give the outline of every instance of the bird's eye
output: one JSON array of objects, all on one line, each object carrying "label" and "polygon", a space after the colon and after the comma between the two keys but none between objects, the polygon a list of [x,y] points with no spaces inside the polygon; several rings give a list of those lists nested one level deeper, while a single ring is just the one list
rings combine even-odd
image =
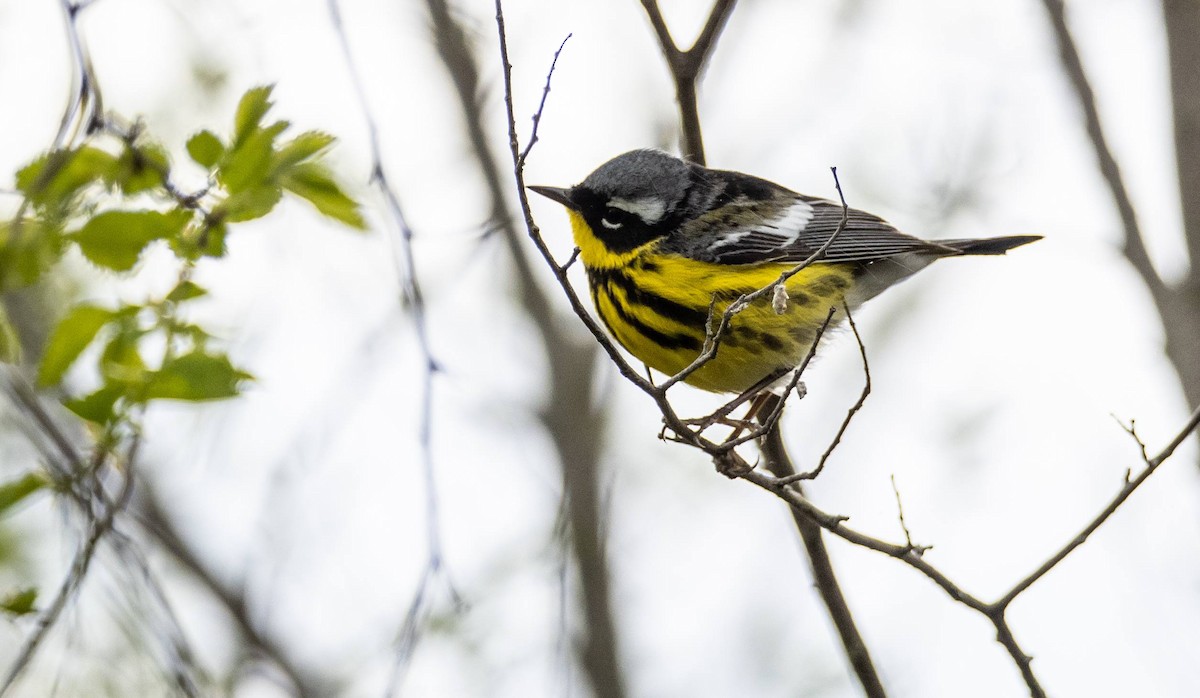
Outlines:
[{"label": "bird's eye", "polygon": [[600,223],[607,229],[614,230],[621,228],[623,223],[624,212],[612,207],[608,207]]}]

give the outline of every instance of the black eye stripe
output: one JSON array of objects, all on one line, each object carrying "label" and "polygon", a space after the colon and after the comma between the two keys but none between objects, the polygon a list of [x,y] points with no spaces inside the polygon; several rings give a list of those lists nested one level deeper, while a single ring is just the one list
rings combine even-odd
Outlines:
[{"label": "black eye stripe", "polygon": [[579,206],[578,210],[588,224],[591,231],[609,250],[615,253],[623,253],[667,234],[669,228],[663,220],[650,225],[638,215],[612,205],[615,196],[610,192],[599,193],[581,185],[573,189],[573,201]]}]

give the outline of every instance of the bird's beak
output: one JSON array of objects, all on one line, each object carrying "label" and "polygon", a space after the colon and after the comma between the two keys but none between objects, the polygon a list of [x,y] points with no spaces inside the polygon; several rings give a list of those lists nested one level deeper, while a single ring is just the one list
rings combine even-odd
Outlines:
[{"label": "bird's beak", "polygon": [[579,206],[573,200],[571,196],[571,189],[547,186],[529,185],[528,189],[559,203],[571,210],[578,210]]}]

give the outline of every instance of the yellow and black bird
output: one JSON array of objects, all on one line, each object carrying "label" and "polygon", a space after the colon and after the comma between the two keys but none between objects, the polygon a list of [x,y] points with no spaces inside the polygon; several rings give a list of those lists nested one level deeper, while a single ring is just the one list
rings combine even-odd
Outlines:
[{"label": "yellow and black bird", "polygon": [[[566,207],[597,312],[613,337],[633,355],[656,370],[672,376],[691,364],[703,349],[711,307],[716,318],[736,299],[776,282],[781,273],[808,259],[833,236],[843,218],[842,204],[796,193],[769,181],[738,172],[709,169],[656,150],[635,150],[610,159],[573,188],[528,187]],[[740,393],[784,375],[805,357],[833,307],[852,309],[943,256],[997,255],[1040,238],[1033,236],[928,241],[905,235],[877,216],[850,208],[845,226],[818,260],[786,281],[786,308],[766,296],[735,315],[721,339],[716,357],[689,376],[685,382],[707,391]]]}]

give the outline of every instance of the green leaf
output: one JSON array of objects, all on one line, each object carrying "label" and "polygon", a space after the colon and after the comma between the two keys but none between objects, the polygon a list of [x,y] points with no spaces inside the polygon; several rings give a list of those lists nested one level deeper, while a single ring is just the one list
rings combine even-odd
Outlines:
[{"label": "green leaf", "polygon": [[175,286],[168,294],[166,298],[167,301],[176,303],[185,301],[207,295],[208,291],[190,280],[184,280]]},{"label": "green leaf", "polygon": [[0,484],[0,516],[4,513],[25,498],[46,487],[49,483],[44,475],[34,472],[29,472],[19,478]]},{"label": "green leaf", "polygon": [[232,195],[221,204],[216,210],[227,222],[242,222],[260,218],[269,214],[279,202],[282,196],[282,189],[278,186],[273,186],[268,184],[240,191]]},{"label": "green leaf", "polygon": [[145,333],[131,317],[120,324],[119,330],[106,346],[101,356],[100,363],[101,375],[109,386],[123,386],[127,388],[141,387],[147,379],[149,372],[139,350],[138,342]]},{"label": "green leaf", "polygon": [[38,593],[35,588],[27,588],[11,592],[2,598],[0,598],[0,610],[14,616],[18,616],[27,615],[35,612],[35,605]]},{"label": "green leaf", "polygon": [[260,187],[266,184],[271,172],[274,154],[274,137],[269,131],[255,130],[238,146],[227,154],[224,162],[217,172],[218,181],[232,194],[252,188]]},{"label": "green leaf", "polygon": [[278,171],[282,171],[321,153],[335,142],[336,138],[329,134],[318,131],[306,131],[280,146],[275,165]]},{"label": "green leaf", "polygon": [[227,246],[226,241],[228,232],[228,228],[223,222],[210,226],[202,232],[197,242],[197,248],[202,256],[217,258],[224,257],[227,252]]},{"label": "green leaf", "polygon": [[186,227],[181,235],[168,240],[170,247],[178,258],[195,262],[203,257],[223,257],[227,251],[226,245],[227,227],[223,220],[223,215],[218,206],[211,214],[200,221]]},{"label": "green leaf", "polygon": [[201,348],[211,337],[210,333],[198,325],[173,318],[167,320],[164,324],[179,339],[186,338],[190,341],[194,351]]},{"label": "green leaf", "polygon": [[57,226],[47,224],[37,219],[28,218],[18,221],[0,221],[0,292],[30,285],[36,282],[42,274],[60,258],[64,247],[62,232]]},{"label": "green leaf", "polygon": [[223,223],[217,223],[206,228],[201,234],[197,242],[197,248],[202,256],[217,258],[223,257],[227,252],[226,240],[229,228]]},{"label": "green leaf", "polygon": [[201,401],[221,399],[237,396],[240,392],[240,384],[252,377],[234,367],[226,356],[218,354],[210,354],[197,350],[165,362],[161,369],[150,375],[145,394],[146,399],[171,399],[189,401]]},{"label": "green leaf", "polygon": [[170,168],[169,156],[164,149],[156,144],[145,144],[139,146],[129,147],[124,150],[119,158],[111,178],[111,183],[119,187],[127,195],[133,195],[162,186],[166,174]]},{"label": "green leaf", "polygon": [[176,209],[166,213],[148,210],[136,211],[107,211],[96,215],[86,222],[81,230],[70,236],[79,246],[84,255],[95,264],[116,271],[128,271],[134,266],[146,246],[156,240],[177,236],[191,219],[192,214],[186,210]]},{"label": "green leaf", "polygon": [[85,420],[98,424],[106,424],[114,420],[115,414],[115,402],[124,395],[125,391],[123,387],[110,385],[101,388],[86,396],[66,401],[64,405],[68,410]]},{"label": "green leaf", "polygon": [[225,147],[218,136],[208,130],[202,130],[191,137],[187,142],[186,147],[190,157],[196,162],[207,169],[213,169],[225,153]]},{"label": "green leaf", "polygon": [[186,323],[179,323],[175,328],[176,333],[189,338],[196,350],[202,350],[211,336],[205,329],[197,325]]},{"label": "green leaf", "polygon": [[80,305],[71,310],[58,324],[49,338],[38,372],[38,383],[43,387],[59,383],[66,371],[79,355],[94,339],[100,329],[116,317],[117,313],[107,309],[89,305]]},{"label": "green leaf", "polygon": [[240,146],[250,134],[258,128],[263,118],[273,105],[270,99],[274,86],[267,85],[253,88],[247,91],[241,99],[235,113],[234,132],[234,148]]},{"label": "green leaf", "polygon": [[35,206],[63,209],[67,206],[71,197],[80,189],[91,183],[99,181],[111,181],[118,163],[117,158],[102,150],[89,146],[83,146],[79,148],[52,151],[36,159],[17,173],[16,181],[18,189],[24,193]]},{"label": "green leaf", "polygon": [[0,362],[7,363],[19,363],[21,358],[21,345],[15,328],[12,324],[3,305],[0,305]]},{"label": "green leaf", "polygon": [[311,162],[297,165],[284,174],[281,182],[286,189],[312,203],[322,214],[357,229],[366,229],[366,225],[359,208],[359,204],[343,192],[327,169],[319,163]]}]

